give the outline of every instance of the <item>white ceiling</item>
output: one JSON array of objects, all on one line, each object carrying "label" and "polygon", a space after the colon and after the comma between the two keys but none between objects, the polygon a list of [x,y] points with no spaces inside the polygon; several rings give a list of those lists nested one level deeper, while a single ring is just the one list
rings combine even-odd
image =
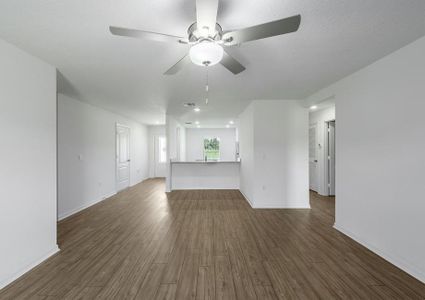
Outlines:
[{"label": "white ceiling", "polygon": [[203,104],[205,72],[202,67],[191,65],[175,76],[163,76],[164,72],[188,51],[187,45],[170,44],[112,36],[107,29],[109,25],[135,28],[178,35],[184,35],[188,26],[195,21],[195,0],[26,0],[0,0],[0,37],[18,46],[56,66],[60,73],[58,91],[132,118],[146,124],[154,124],[158,121],[164,122],[166,111],[186,121],[203,120],[224,123],[235,118],[252,99],[302,99],[314,92],[411,42],[425,34],[425,0],[324,0],[320,1],[304,0],[222,0],[219,9],[218,21],[225,30],[236,29],[298,14],[303,15],[299,32],[249,43],[229,49],[230,53],[247,67],[246,71],[236,76],[219,65],[210,68],[210,104],[197,114],[183,108],[182,103],[189,101]]}]

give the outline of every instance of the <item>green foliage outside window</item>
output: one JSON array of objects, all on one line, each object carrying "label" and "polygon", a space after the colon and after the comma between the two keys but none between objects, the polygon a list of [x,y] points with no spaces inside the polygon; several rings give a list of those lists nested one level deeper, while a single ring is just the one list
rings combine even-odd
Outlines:
[{"label": "green foliage outside window", "polygon": [[220,142],[218,138],[205,138],[204,141],[204,157],[207,157],[208,160],[216,160],[220,159]]}]

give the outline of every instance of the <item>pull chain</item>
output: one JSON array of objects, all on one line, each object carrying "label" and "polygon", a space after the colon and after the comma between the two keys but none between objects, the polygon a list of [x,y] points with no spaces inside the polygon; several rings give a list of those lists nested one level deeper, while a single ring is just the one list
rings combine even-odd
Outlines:
[{"label": "pull chain", "polygon": [[208,105],[209,99],[209,77],[208,64],[206,67],[206,84],[205,88],[206,92],[206,97],[205,101],[206,105]]}]

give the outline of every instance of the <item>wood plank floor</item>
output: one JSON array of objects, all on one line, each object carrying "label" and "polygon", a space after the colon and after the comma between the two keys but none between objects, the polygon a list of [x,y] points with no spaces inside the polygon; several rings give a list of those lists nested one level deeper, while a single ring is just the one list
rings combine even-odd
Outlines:
[{"label": "wood plank floor", "polygon": [[332,228],[334,221],[334,199],[311,194],[312,210],[252,210],[238,191],[181,191],[164,194],[164,180],[154,179],[146,181],[59,223],[58,238],[61,251],[57,254],[1,291],[0,299],[245,299],[425,299],[425,285],[421,283]]}]

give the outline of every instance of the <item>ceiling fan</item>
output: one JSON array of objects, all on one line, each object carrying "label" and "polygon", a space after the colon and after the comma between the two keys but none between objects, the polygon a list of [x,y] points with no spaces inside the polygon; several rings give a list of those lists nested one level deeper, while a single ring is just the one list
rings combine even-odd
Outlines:
[{"label": "ceiling fan", "polygon": [[163,74],[170,75],[175,74],[191,61],[195,64],[203,66],[210,66],[220,63],[235,75],[245,70],[244,66],[226,52],[223,47],[238,45],[243,43],[297,31],[300,25],[301,17],[302,16],[298,15],[254,26],[236,30],[228,31],[223,31],[221,26],[216,22],[219,0],[196,0],[196,11],[197,21],[190,26],[187,31],[188,38],[160,33],[112,26],[109,27],[111,33],[115,35],[153,40],[163,42],[176,42],[191,45],[190,52],[186,55]]}]

